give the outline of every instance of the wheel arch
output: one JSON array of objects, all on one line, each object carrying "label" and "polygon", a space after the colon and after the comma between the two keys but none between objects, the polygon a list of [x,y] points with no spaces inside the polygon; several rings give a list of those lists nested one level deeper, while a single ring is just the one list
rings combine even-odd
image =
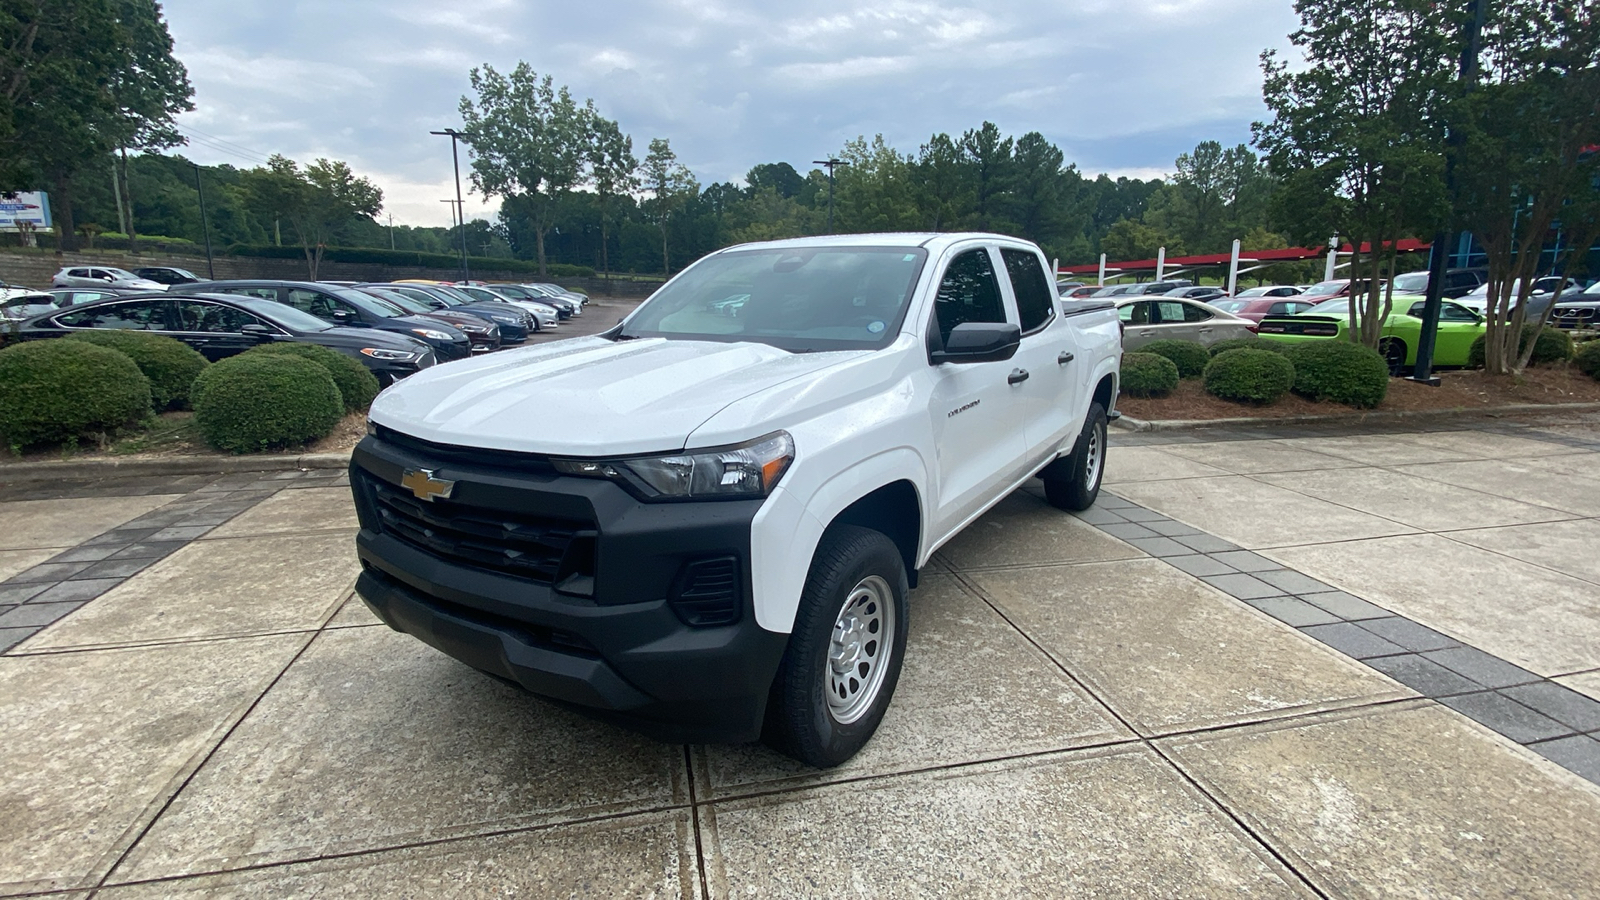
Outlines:
[{"label": "wheel arch", "polygon": [[917,561],[921,538],[923,517],[921,500],[914,485],[908,479],[900,479],[873,490],[839,512],[827,525],[828,530],[837,525],[855,525],[877,531],[885,535],[896,545],[904,562],[910,586],[916,588],[918,579]]}]

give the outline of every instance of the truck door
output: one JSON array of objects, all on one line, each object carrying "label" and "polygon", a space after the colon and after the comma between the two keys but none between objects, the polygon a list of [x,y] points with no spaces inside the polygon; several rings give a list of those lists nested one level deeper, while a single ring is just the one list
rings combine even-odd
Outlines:
[{"label": "truck door", "polygon": [[[1014,360],[990,362],[934,364],[929,413],[933,426],[937,491],[933,533],[942,537],[963,523],[1005,484],[1017,479],[1026,453],[1021,408],[1011,376],[1017,366]],[[1015,318],[1007,309],[988,249],[980,247],[961,252],[950,261],[942,275],[929,328],[932,345],[938,348],[956,326],[968,322],[1015,322]]]},{"label": "truck door", "polygon": [[1080,399],[1078,349],[1073,328],[1060,316],[1038,254],[1030,250],[1002,247],[1000,251],[1022,331],[1021,345],[1012,362],[1028,376],[1015,387],[1015,399],[1020,400],[1028,464],[1042,465],[1054,457],[1056,449],[1079,429],[1078,414],[1084,407]]}]

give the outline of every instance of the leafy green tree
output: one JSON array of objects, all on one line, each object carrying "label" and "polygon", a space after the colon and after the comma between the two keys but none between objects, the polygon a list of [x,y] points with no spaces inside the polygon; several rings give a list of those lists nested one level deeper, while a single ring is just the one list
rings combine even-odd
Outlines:
[{"label": "leafy green tree", "polygon": [[115,0],[114,13],[125,34],[129,57],[113,74],[109,92],[116,109],[110,136],[118,151],[115,161],[121,208],[127,209],[127,230],[130,251],[137,252],[137,223],[132,213],[133,199],[128,186],[128,149],[144,152],[168,149],[187,143],[172,121],[177,114],[194,109],[193,92],[184,65],[173,56],[173,41],[156,0]]},{"label": "leafy green tree", "polygon": [[[1552,271],[1578,273],[1600,234],[1600,114],[1600,17],[1564,0],[1508,0],[1494,5],[1484,33],[1485,83],[1455,102],[1448,118],[1459,139],[1456,161],[1456,219],[1474,233],[1487,254],[1489,295],[1484,368],[1494,374],[1518,374],[1528,365],[1535,342],[1519,347],[1534,278]],[[1550,251],[1544,250],[1552,232],[1559,230],[1563,238]]]},{"label": "leafy green tree", "polygon": [[373,217],[382,207],[382,191],[366,178],[356,176],[345,162],[319,159],[302,171],[294,161],[275,154],[266,166],[243,173],[242,182],[254,205],[268,217],[282,219],[289,222],[306,258],[309,278],[316,281],[325,249],[338,233],[355,219]]},{"label": "leafy green tree", "polygon": [[750,194],[754,196],[769,187],[781,199],[793,199],[799,197],[805,186],[805,179],[787,162],[757,164],[747,172],[746,181]]},{"label": "leafy green tree", "polygon": [[863,136],[848,142],[838,156],[850,165],[839,170],[837,188],[839,230],[849,232],[878,232],[904,230],[915,220],[914,208],[906,196],[908,162],[878,134],[870,143]]},{"label": "leafy green tree", "polygon": [[986,121],[978,129],[966,131],[961,140],[960,147],[971,169],[974,192],[973,226],[980,230],[1008,232],[1011,224],[1003,214],[1009,201],[1014,165],[1013,153],[1014,143],[1010,137],[1001,137],[998,127],[994,123]]},{"label": "leafy green tree", "polygon": [[1160,249],[1164,247],[1170,257],[1185,253],[1180,237],[1155,227],[1128,219],[1124,219],[1114,223],[1101,240],[1102,250],[1114,261],[1130,261],[1156,258]]},{"label": "leafy green tree", "polygon": [[679,162],[667,139],[656,138],[650,141],[648,154],[641,169],[643,186],[654,195],[647,205],[647,209],[660,231],[663,273],[671,274],[671,264],[668,249],[669,222],[675,213],[699,193],[699,185],[687,168]]},{"label": "leafy green tree", "polygon": [[470,71],[470,82],[477,99],[462,97],[458,108],[471,138],[472,182],[486,197],[526,196],[534,232],[541,277],[547,273],[545,239],[553,225],[556,197],[582,183],[587,173],[585,150],[590,144],[588,133],[595,117],[591,103],[580,107],[564,85],[557,91],[549,74],[541,78],[526,62],[520,62],[509,75],[503,75],[488,64]]},{"label": "leafy green tree", "polygon": [[1270,50],[1263,54],[1264,99],[1274,119],[1255,125],[1255,138],[1282,184],[1275,206],[1277,214],[1301,241],[1321,243],[1332,233],[1347,237],[1355,247],[1349,272],[1361,289],[1352,293],[1350,338],[1376,348],[1392,303],[1382,281],[1395,275],[1397,239],[1430,231],[1441,221],[1445,207],[1440,101],[1450,86],[1455,62],[1446,18],[1432,0],[1374,0],[1353,6],[1340,0],[1295,0],[1302,27],[1289,36],[1310,65],[1292,70]]},{"label": "leafy green tree", "polygon": [[970,215],[975,200],[976,190],[962,150],[948,134],[940,133],[933,136],[922,146],[908,173],[912,203],[917,208],[922,227],[935,232],[957,228],[960,221]]},{"label": "leafy green tree", "polygon": [[624,134],[616,122],[591,114],[587,135],[586,156],[598,206],[600,233],[600,269],[609,274],[609,234],[614,212],[614,201],[617,196],[637,190],[640,184],[638,174],[639,163],[633,152],[632,138]]}]

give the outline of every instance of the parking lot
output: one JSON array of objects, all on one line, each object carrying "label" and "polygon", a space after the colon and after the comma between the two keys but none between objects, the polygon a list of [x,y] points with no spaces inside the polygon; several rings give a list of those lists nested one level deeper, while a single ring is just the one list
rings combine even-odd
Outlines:
[{"label": "parking lot", "polygon": [[759,747],[665,745],[581,718],[504,686],[378,623],[352,596],[354,519],[341,471],[13,482],[0,487],[0,716],[0,892],[119,898],[185,896],[1337,896],[1594,896],[1600,872],[1600,590],[1600,423],[1402,431],[1311,430],[1116,435],[1100,505],[1076,518],[1047,507],[1032,487],[1016,493],[940,552],[913,597],[909,654],[893,707],[866,751],[835,771],[806,770]]}]

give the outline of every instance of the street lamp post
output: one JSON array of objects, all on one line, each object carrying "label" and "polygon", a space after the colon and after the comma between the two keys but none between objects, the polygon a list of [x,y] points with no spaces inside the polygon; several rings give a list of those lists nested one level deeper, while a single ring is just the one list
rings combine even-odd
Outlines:
[{"label": "street lamp post", "polygon": [[827,231],[831,234],[833,230],[835,168],[850,165],[847,161],[831,157],[825,160],[814,160],[813,164],[825,166],[828,171],[829,193],[828,206]]},{"label": "street lamp post", "polygon": [[452,158],[454,171],[456,195],[456,206],[460,213],[461,250],[462,254],[462,281],[470,281],[470,276],[468,259],[467,238],[464,223],[464,206],[462,200],[459,171],[458,141],[472,139],[473,134],[449,128],[439,131],[431,131],[431,135],[449,136],[452,141]]},{"label": "street lamp post", "polygon": [[208,269],[208,278],[214,282],[215,278],[212,247],[205,205],[201,168],[198,163],[193,163],[196,174],[196,182]]}]

